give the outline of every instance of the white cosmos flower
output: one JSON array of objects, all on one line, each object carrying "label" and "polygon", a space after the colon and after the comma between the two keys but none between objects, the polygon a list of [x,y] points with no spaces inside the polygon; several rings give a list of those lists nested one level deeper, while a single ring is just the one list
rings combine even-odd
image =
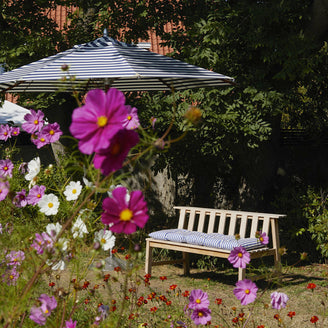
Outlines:
[{"label": "white cosmos flower", "polygon": [[66,187],[64,193],[65,197],[66,195],[66,200],[70,201],[72,200],[76,200],[80,194],[82,189],[82,185],[81,185],[80,181],[74,182],[75,181],[71,181]]},{"label": "white cosmos flower", "polygon": [[62,229],[62,225],[57,222],[56,224],[52,223],[48,224],[46,227],[46,231],[49,236],[54,240],[61,230]]},{"label": "white cosmos flower", "polygon": [[55,246],[58,248],[63,252],[67,250],[68,246],[68,241],[67,239],[62,237],[63,238],[61,238],[56,242]]},{"label": "white cosmos flower", "polygon": [[52,270],[61,270],[61,271],[65,269],[66,266],[64,261],[62,260],[58,260],[60,261],[54,263],[48,260],[46,261],[47,265],[52,266]]},{"label": "white cosmos flower", "polygon": [[40,211],[46,215],[53,215],[57,214],[59,206],[59,201],[57,196],[53,194],[47,194],[49,195],[44,195],[40,201],[39,201],[38,205],[40,209]]},{"label": "white cosmos flower", "polygon": [[73,225],[71,229],[71,230],[73,234],[73,238],[78,238],[76,237],[82,238],[84,234],[84,233],[88,233],[87,227],[86,226],[82,219],[79,216]]},{"label": "white cosmos flower", "polygon": [[36,157],[28,163],[28,172],[25,176],[25,179],[29,181],[33,180],[38,174],[40,171],[41,164],[40,162],[40,158],[38,157]]},{"label": "white cosmos flower", "polygon": [[94,243],[95,242],[99,242],[102,248],[106,251],[113,248],[115,245],[115,241],[116,237],[114,236],[110,230],[105,230],[103,229],[95,233]]}]

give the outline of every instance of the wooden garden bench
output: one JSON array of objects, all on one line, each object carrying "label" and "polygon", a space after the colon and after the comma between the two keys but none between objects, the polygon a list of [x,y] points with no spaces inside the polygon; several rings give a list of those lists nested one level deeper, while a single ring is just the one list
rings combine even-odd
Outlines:
[{"label": "wooden garden bench", "polygon": [[[279,272],[281,268],[279,249],[280,246],[279,241],[278,219],[286,216],[285,215],[216,209],[181,206],[175,206],[174,208],[179,211],[179,215],[178,228],[158,231],[150,234],[151,237],[146,239],[146,249],[145,272],[150,275],[152,266],[177,263],[183,262],[184,274],[188,275],[190,273],[189,262],[189,253],[201,254],[223,258],[228,258],[231,251],[231,247],[237,243],[241,246],[253,244],[253,247],[245,247],[250,254],[251,259],[267,256],[274,256],[275,269]],[[154,261],[152,254],[153,248],[160,248],[182,252],[182,259],[166,261]],[[262,245],[255,236],[257,231],[265,232],[270,241],[268,245]],[[246,269],[238,268],[238,280],[244,279],[246,274]],[[229,239],[230,246],[226,247],[226,241],[223,248],[216,246],[222,242],[216,238]],[[213,243],[213,240],[207,241],[207,237],[213,238],[216,243],[215,247],[210,247],[206,245]],[[240,239],[235,238],[237,234]],[[202,245],[203,241],[206,246]],[[192,243],[188,242],[192,239]]]}]

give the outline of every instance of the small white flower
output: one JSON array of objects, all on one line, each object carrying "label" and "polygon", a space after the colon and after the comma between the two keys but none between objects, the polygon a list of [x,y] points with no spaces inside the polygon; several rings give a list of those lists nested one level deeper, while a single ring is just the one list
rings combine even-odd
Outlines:
[{"label": "small white flower", "polygon": [[66,200],[70,201],[72,200],[76,200],[80,194],[82,189],[82,185],[81,185],[80,181],[74,182],[75,181],[71,181],[66,187],[64,193],[65,197],[66,195]]},{"label": "small white flower", "polygon": [[38,205],[40,209],[40,211],[46,215],[53,215],[57,214],[59,206],[59,203],[58,198],[56,195],[52,194],[47,194],[49,195],[44,195],[40,201],[39,201]]},{"label": "small white flower", "polygon": [[110,230],[105,230],[103,229],[95,233],[94,243],[95,242],[99,242],[103,249],[106,251],[113,248],[115,245],[115,241],[116,237],[114,236]]},{"label": "small white flower", "polygon": [[84,184],[85,184],[86,187],[91,188],[95,187],[95,185],[90,181],[84,177],[82,179]]},{"label": "small white flower", "polygon": [[61,270],[61,271],[65,269],[66,266],[64,261],[62,260],[60,260],[54,264],[50,261],[48,259],[47,264],[47,265],[52,266],[52,270]]},{"label": "small white flower", "polygon": [[73,225],[71,229],[71,230],[73,234],[73,238],[78,238],[76,237],[82,238],[84,234],[84,233],[88,233],[87,227],[86,226],[82,219],[79,216]]},{"label": "small white flower", "polygon": [[62,225],[57,222],[56,224],[52,223],[48,224],[46,227],[46,231],[49,236],[54,240],[61,230],[62,229]]},{"label": "small white flower", "polygon": [[57,241],[55,246],[63,252],[67,250],[68,246],[68,240],[65,238],[61,238]]},{"label": "small white flower", "polygon": [[36,157],[28,163],[28,172],[25,176],[25,179],[29,181],[31,181],[37,176],[40,171],[41,164],[40,162],[40,158],[38,157]]}]

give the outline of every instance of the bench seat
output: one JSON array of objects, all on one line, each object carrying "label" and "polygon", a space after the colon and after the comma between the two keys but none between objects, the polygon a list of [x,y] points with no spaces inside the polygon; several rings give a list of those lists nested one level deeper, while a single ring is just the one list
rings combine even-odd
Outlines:
[{"label": "bench seat", "polygon": [[[160,265],[178,263],[183,263],[184,270],[184,274],[189,274],[190,270],[189,265],[189,253],[219,257],[224,258],[228,258],[231,251],[234,247],[243,246],[250,254],[251,259],[267,256],[274,256],[276,271],[280,270],[279,238],[278,229],[278,219],[285,216],[280,214],[259,213],[240,211],[233,211],[193,207],[178,206],[174,208],[179,211],[179,221],[177,229],[167,229],[153,232],[148,235],[151,237],[146,239],[146,258],[145,269],[146,273],[151,274],[151,267],[155,265]],[[154,261],[152,254],[153,248],[160,248],[182,252],[182,259],[169,261]],[[262,245],[256,236],[257,231],[265,232],[270,238],[270,243],[267,245]],[[238,280],[245,279],[246,270],[238,268]]]}]

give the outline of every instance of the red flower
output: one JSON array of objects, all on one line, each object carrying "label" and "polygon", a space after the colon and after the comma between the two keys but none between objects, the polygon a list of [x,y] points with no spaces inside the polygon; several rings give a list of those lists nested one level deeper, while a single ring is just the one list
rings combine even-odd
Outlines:
[{"label": "red flower", "polygon": [[175,290],[177,287],[177,285],[175,284],[172,285],[168,288],[171,290]]},{"label": "red flower", "polygon": [[189,297],[190,296],[190,292],[187,290],[185,290],[182,294],[183,297]]},{"label": "red flower", "polygon": [[265,326],[264,325],[261,325],[257,326],[257,328],[265,328]]},{"label": "red flower", "polygon": [[312,324],[313,323],[315,323],[320,319],[316,316],[312,316],[310,320]]},{"label": "red flower", "polygon": [[110,312],[113,312],[117,309],[116,306],[111,306],[110,308]]},{"label": "red flower", "polygon": [[54,282],[50,282],[49,285],[51,287],[55,286],[55,283]]},{"label": "red flower", "polygon": [[167,300],[166,305],[170,306],[172,303],[172,301],[168,301]]},{"label": "red flower", "polygon": [[165,281],[163,280],[167,280],[167,277],[165,276],[160,276],[160,280]]},{"label": "red flower", "polygon": [[236,317],[232,319],[233,324],[234,323],[238,323],[239,320],[238,317]]},{"label": "red flower", "polygon": [[297,314],[293,311],[291,311],[286,315],[291,318]]},{"label": "red flower", "polygon": [[310,283],[307,285],[307,289],[311,289],[312,290],[316,288],[316,284],[314,283]]},{"label": "red flower", "polygon": [[149,310],[154,313],[156,312],[158,308],[157,307],[153,307]]},{"label": "red flower", "polygon": [[129,255],[128,253],[125,257],[126,260],[130,259],[131,257],[130,253]]},{"label": "red flower", "polygon": [[90,302],[90,298],[89,300],[88,298],[84,300],[84,303],[87,304]]},{"label": "red flower", "polygon": [[110,274],[106,274],[105,276],[104,274],[104,279],[102,279],[106,282],[109,280],[110,276]]},{"label": "red flower", "polygon": [[111,253],[114,254],[118,252],[118,250],[114,248],[115,249],[112,249]]},{"label": "red flower", "polygon": [[121,271],[121,267],[118,266],[114,268],[114,271],[119,272]]},{"label": "red flower", "polygon": [[144,278],[148,279],[151,278],[151,274],[148,274],[144,275]]},{"label": "red flower", "polygon": [[280,317],[280,315],[279,314],[275,314],[274,316],[274,320],[275,319],[279,321],[281,320]]},{"label": "red flower", "polygon": [[82,289],[87,289],[90,283],[89,281],[85,281],[82,287]]},{"label": "red flower", "polygon": [[133,320],[134,318],[134,313],[131,313],[128,318],[129,320]]},{"label": "red flower", "polygon": [[220,298],[216,298],[215,303],[218,305],[222,304],[222,299]]}]

